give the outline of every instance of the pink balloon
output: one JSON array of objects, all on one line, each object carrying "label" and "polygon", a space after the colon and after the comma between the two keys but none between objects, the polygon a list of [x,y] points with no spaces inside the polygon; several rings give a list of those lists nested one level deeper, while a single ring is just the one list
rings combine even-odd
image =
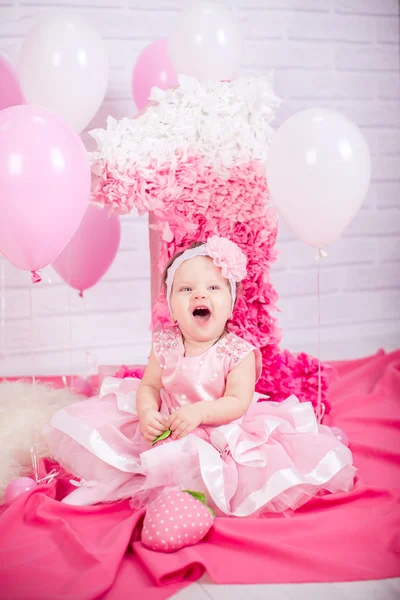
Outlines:
[{"label": "pink balloon", "polygon": [[68,242],[78,227],[87,208],[90,190],[91,176],[87,152],[79,136],[71,130],[62,118],[40,107],[25,105],[8,108],[0,112],[0,252],[16,267],[33,272],[52,263]]},{"label": "pink balloon", "polygon": [[95,285],[106,272],[111,265],[118,250],[120,241],[120,221],[116,215],[109,217],[106,210],[89,205],[80,226],[66,247],[53,264],[54,268],[64,281],[73,288],[81,292]]},{"label": "pink balloon", "polygon": [[141,52],[134,68],[132,76],[132,91],[134,100],[139,110],[143,108],[148,104],[148,100],[152,87],[156,86],[164,90],[179,85],[178,78],[168,56],[168,43],[166,39],[161,39],[153,42]]},{"label": "pink balloon", "polygon": [[27,104],[21,89],[19,79],[15,69],[4,57],[0,56],[0,111],[11,106]]},{"label": "pink balloon", "polygon": [[20,496],[24,493],[29,491],[37,486],[37,482],[32,479],[27,477],[21,477],[13,480],[9,483],[5,491],[5,504],[10,505]]}]

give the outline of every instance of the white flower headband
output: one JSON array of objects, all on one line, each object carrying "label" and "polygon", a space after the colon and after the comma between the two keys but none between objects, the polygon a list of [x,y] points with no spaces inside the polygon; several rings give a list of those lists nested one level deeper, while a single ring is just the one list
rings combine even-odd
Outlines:
[{"label": "white flower headband", "polygon": [[215,265],[221,268],[222,275],[229,281],[231,289],[232,303],[233,308],[236,297],[236,283],[242,280],[246,275],[246,257],[237,245],[228,239],[215,235],[207,239],[206,243],[200,246],[187,250],[175,260],[169,268],[167,272],[166,287],[167,285],[167,300],[169,309],[172,315],[170,300],[175,273],[181,264],[185,261],[197,256],[208,256],[212,258]]}]

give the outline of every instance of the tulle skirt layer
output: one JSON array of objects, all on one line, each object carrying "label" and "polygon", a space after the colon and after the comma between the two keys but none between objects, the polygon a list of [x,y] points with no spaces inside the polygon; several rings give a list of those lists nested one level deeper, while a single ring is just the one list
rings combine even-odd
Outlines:
[{"label": "tulle skirt layer", "polygon": [[[300,403],[294,395],[280,403],[262,402],[253,404],[241,421],[218,427],[199,428],[181,441],[168,439],[152,447],[140,434],[135,398],[139,380],[107,378],[103,385],[101,396],[86,400],[56,412],[46,433],[52,456],[76,478],[77,489],[63,501],[71,504],[84,505],[130,498],[133,506],[146,504],[165,488],[189,489],[206,492],[210,506],[219,514],[243,517],[296,509],[314,495],[349,491],[353,488],[355,472],[351,451],[339,441],[330,429],[317,423],[311,403]],[[163,392],[161,411],[168,415],[170,404],[167,393]]]}]

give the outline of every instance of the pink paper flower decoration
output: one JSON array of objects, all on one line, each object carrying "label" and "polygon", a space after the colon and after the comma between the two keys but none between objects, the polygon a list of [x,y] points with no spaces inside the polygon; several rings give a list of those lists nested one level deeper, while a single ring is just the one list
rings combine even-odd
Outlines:
[{"label": "pink paper flower decoration", "polygon": [[212,258],[215,265],[221,268],[222,275],[227,279],[232,279],[237,282],[240,281],[246,277],[246,257],[239,247],[229,239],[215,235],[207,239],[207,251]]}]

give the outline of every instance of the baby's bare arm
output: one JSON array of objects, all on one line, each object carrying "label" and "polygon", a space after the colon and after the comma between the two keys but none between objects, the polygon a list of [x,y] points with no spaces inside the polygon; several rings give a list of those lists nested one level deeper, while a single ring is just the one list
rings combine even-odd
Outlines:
[{"label": "baby's bare arm", "polygon": [[158,411],[160,407],[160,391],[162,387],[161,376],[162,370],[152,350],[150,355],[149,362],[146,368],[137,393],[137,411],[139,418],[142,413],[148,409],[151,408]]},{"label": "baby's bare arm", "polygon": [[216,401],[208,402],[202,402],[204,410],[204,417],[202,423],[205,425],[211,425],[215,426],[227,424],[244,415],[248,409],[252,401],[255,389],[256,377],[256,365],[254,352],[251,352],[235,369],[228,374],[226,387],[224,396]]}]

